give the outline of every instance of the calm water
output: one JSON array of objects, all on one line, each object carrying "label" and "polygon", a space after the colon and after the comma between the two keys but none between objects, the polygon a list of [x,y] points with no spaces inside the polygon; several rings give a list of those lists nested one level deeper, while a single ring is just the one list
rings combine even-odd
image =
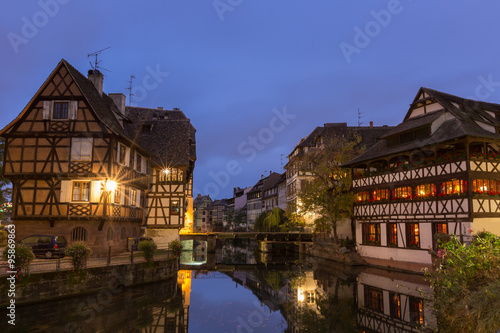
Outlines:
[{"label": "calm water", "polygon": [[418,276],[390,272],[383,270],[346,267],[329,261],[302,256],[286,248],[279,249],[267,256],[255,251],[256,244],[248,240],[235,240],[220,244],[215,254],[206,254],[205,244],[196,242],[189,246],[190,250],[183,253],[180,270],[176,279],[141,287],[124,289],[109,297],[105,294],[89,295],[17,308],[16,332],[249,332],[386,332],[395,328],[400,332],[418,332],[422,330],[421,326],[434,327],[434,319],[430,308],[432,304],[426,299],[430,292],[429,285]]}]

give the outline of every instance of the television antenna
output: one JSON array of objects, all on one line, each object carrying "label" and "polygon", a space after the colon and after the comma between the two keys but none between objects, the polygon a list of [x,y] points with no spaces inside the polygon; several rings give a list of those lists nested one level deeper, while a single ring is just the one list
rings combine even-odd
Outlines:
[{"label": "television antenna", "polygon": [[[104,51],[110,48],[111,47],[107,47],[98,51],[88,54],[88,57],[95,57],[94,63],[93,64],[90,60],[89,62],[91,66],[94,71],[98,71],[100,67],[99,65],[102,61],[103,60],[98,60],[98,55]],[[103,68],[102,69],[109,71],[107,69]]]},{"label": "television antenna", "polygon": [[360,115],[364,114],[364,112],[360,112],[360,111],[359,107],[357,113],[358,123],[358,127],[359,127],[364,123],[362,122],[361,121],[362,116]]},{"label": "television antenna", "polygon": [[130,76],[129,87],[125,89],[128,90],[129,90],[129,107],[131,104],[131,99],[133,95],[134,97],[134,94],[132,92],[132,82],[134,78],[135,80],[135,76],[133,75]]}]

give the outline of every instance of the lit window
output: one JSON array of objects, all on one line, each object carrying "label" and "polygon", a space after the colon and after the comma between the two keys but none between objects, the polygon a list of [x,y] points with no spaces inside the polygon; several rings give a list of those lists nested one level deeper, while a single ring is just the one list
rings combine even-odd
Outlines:
[{"label": "lit window", "polygon": [[435,195],[436,191],[436,186],[433,184],[425,184],[421,185],[417,185],[416,188],[416,196],[422,198],[427,197]]},{"label": "lit window", "polygon": [[392,246],[396,247],[398,246],[397,231],[397,224],[395,223],[388,223],[387,226],[387,240],[388,246]]},{"label": "lit window", "polygon": [[114,192],[114,203],[117,204],[121,204],[121,200],[122,196],[121,186],[119,185],[117,185]]},{"label": "lit window", "polygon": [[389,190],[387,189],[378,189],[373,191],[373,199],[374,201],[387,200],[389,195]]},{"label": "lit window", "polygon": [[364,304],[366,308],[383,313],[384,310],[383,305],[383,295],[382,290],[376,289],[372,287],[366,286],[364,288]]},{"label": "lit window", "polygon": [[357,202],[361,202],[368,201],[370,197],[370,196],[369,192],[359,192],[357,193],[356,194],[356,198]]},{"label": "lit window", "polygon": [[68,119],[68,102],[54,102],[53,117],[51,118],[56,119]]},{"label": "lit window", "polygon": [[412,196],[412,188],[410,187],[399,187],[394,189],[392,195],[393,195],[393,199],[410,199]]},{"label": "lit window", "polygon": [[492,192],[500,192],[500,181],[495,180],[483,179],[476,179],[478,180],[473,180],[472,185],[472,191],[477,193]]},{"label": "lit window", "polygon": [[75,181],[77,182],[73,182],[73,187],[72,200],[75,201],[89,201],[89,194],[90,182],[81,182]]},{"label": "lit window", "polygon": [[362,240],[363,244],[378,245],[380,245],[380,223],[365,223],[363,224],[362,225]]},{"label": "lit window", "polygon": [[171,207],[170,211],[172,215],[179,215],[180,213],[180,205],[178,200],[175,200],[171,202]]},{"label": "lit window", "polygon": [[442,183],[441,184],[441,195],[461,194],[466,192],[466,186],[467,182],[463,180],[454,179],[456,180],[452,180]]},{"label": "lit window", "polygon": [[175,168],[169,168],[162,170],[158,170],[158,181],[161,182],[182,182],[183,180],[183,170]]},{"label": "lit window", "polygon": [[412,324],[416,324],[423,325],[424,323],[424,307],[423,300],[415,297],[410,296],[409,299],[410,321]]},{"label": "lit window", "polygon": [[392,292],[389,293],[390,301],[390,313],[391,317],[397,318],[401,319],[401,302],[400,295],[396,293]]},{"label": "lit window", "polygon": [[420,246],[420,235],[419,224],[417,223],[408,223],[407,226],[406,230],[407,236],[407,245],[408,247],[412,247],[419,248]]}]

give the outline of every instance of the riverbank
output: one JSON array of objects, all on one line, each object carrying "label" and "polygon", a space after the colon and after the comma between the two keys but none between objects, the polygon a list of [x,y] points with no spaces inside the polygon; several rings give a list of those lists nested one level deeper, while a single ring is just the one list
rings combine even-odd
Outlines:
[{"label": "riverbank", "polygon": [[[144,263],[120,264],[101,267],[87,268],[83,273],[78,273],[68,270],[36,273],[15,279],[15,304],[19,305],[40,302],[62,298],[94,293],[98,292],[104,296],[116,293],[126,287],[143,285],[177,277],[178,263],[177,257],[156,261],[152,264]],[[0,281],[1,307],[8,305],[12,298],[7,297],[12,289],[8,276],[3,276]]]}]

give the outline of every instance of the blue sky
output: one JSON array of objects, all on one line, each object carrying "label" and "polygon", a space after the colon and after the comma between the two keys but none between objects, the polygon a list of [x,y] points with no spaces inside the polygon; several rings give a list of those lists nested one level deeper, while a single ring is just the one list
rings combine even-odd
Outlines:
[{"label": "blue sky", "polygon": [[500,2],[445,0],[433,3],[413,0],[366,1],[246,0],[155,0],[147,1],[42,0],[38,1],[11,1],[4,5],[0,17],[0,54],[2,73],[0,80],[0,127],[4,126],[20,112],[60,60],[64,58],[84,74],[90,69],[88,53],[110,47],[100,55],[101,66],[107,69],[104,85],[106,93],[121,92],[126,94],[130,75],[134,75],[135,105],[147,107],[181,108],[197,129],[198,160],[195,171],[194,190],[218,198],[231,196],[233,186],[251,186],[264,174],[281,171],[281,154],[284,160],[301,138],[326,122],[345,122],[353,126],[357,125],[357,109],[361,110],[363,126],[374,120],[375,125],[395,125],[401,122],[419,87],[424,86],[465,97],[500,103],[500,43],[496,43]]}]

